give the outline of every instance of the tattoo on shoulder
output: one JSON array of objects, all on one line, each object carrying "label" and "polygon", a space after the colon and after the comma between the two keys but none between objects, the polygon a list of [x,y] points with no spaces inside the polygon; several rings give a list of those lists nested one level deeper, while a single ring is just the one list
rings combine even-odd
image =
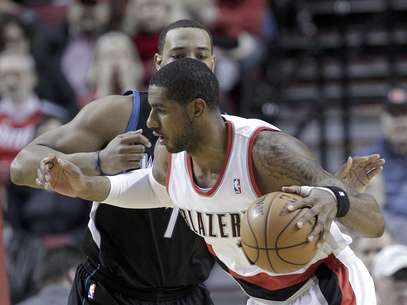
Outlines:
[{"label": "tattoo on shoulder", "polygon": [[302,142],[288,135],[281,132],[275,133],[266,132],[259,135],[254,146],[253,153],[258,163],[262,168],[262,172],[284,185],[297,184],[297,185],[306,184],[312,184],[318,181],[324,180],[330,175],[321,168],[318,161]]}]

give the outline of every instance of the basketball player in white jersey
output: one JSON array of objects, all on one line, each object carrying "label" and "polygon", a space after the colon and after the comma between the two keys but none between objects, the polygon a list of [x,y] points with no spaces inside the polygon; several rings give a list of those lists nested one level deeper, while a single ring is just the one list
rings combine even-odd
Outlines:
[{"label": "basketball player in white jersey", "polygon": [[[46,188],[67,195],[129,208],[145,208],[169,206],[178,207],[191,229],[204,238],[209,249],[221,265],[239,284],[249,297],[248,304],[337,305],[375,305],[376,301],[373,282],[366,268],[349,247],[351,239],[339,231],[336,221],[365,237],[378,237],[383,233],[384,225],[382,214],[374,198],[364,193],[359,193],[346,186],[329,173],[323,170],[309,150],[299,141],[266,122],[221,115],[218,109],[218,83],[214,74],[202,63],[189,59],[181,59],[160,69],[152,78],[149,88],[149,102],[152,108],[147,124],[159,138],[152,169],[143,169],[112,177],[90,177],[83,175],[79,168],[68,161],[53,157],[44,158],[38,180]],[[286,207],[291,210],[307,206],[312,207],[296,225],[300,226],[316,215],[317,222],[308,239],[321,238],[321,245],[314,259],[304,268],[288,274],[278,274],[263,270],[248,261],[239,245],[241,213],[260,195],[281,190],[303,194],[301,205]]]}]

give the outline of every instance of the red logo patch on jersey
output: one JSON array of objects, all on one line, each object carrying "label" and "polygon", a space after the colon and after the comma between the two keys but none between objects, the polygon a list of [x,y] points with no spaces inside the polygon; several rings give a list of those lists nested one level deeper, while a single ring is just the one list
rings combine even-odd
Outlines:
[{"label": "red logo patch on jersey", "polygon": [[241,194],[241,187],[240,180],[239,178],[235,178],[233,181],[233,187],[235,194]]}]

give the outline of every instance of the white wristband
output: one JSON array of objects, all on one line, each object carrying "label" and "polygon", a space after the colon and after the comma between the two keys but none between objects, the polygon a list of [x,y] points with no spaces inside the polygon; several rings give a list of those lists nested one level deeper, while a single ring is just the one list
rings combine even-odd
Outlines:
[{"label": "white wristband", "polygon": [[304,197],[309,196],[311,192],[315,187],[311,186],[300,186],[300,195]]},{"label": "white wristband", "polygon": [[328,192],[332,195],[336,202],[337,200],[337,199],[333,191],[328,188],[323,187],[305,186],[301,186],[300,189],[300,195],[305,197],[310,195],[311,191],[314,189],[318,189],[323,190]]}]

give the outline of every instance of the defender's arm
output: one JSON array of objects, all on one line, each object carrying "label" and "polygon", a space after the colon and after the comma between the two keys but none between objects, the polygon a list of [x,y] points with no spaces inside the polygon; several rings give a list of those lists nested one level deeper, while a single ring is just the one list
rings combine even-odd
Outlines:
[{"label": "defender's arm", "polygon": [[114,176],[88,176],[84,175],[80,168],[71,162],[54,156],[45,158],[41,161],[41,180],[45,189],[54,191],[67,196],[80,198],[93,201],[101,202],[124,208],[143,208],[166,207],[171,206],[171,201],[166,191],[165,184],[165,179],[167,163],[167,154],[165,149],[155,149],[156,157],[152,168],[135,170],[131,172]]},{"label": "defender's arm", "polygon": [[38,187],[35,181],[40,160],[51,154],[70,161],[79,166],[87,175],[96,175],[100,174],[96,169],[96,155],[95,151],[99,150],[118,134],[125,130],[131,111],[132,104],[131,97],[125,96],[109,96],[93,102],[84,107],[73,120],[66,124],[43,134],[37,138],[20,152],[11,164],[11,180],[16,184],[34,187]]}]

